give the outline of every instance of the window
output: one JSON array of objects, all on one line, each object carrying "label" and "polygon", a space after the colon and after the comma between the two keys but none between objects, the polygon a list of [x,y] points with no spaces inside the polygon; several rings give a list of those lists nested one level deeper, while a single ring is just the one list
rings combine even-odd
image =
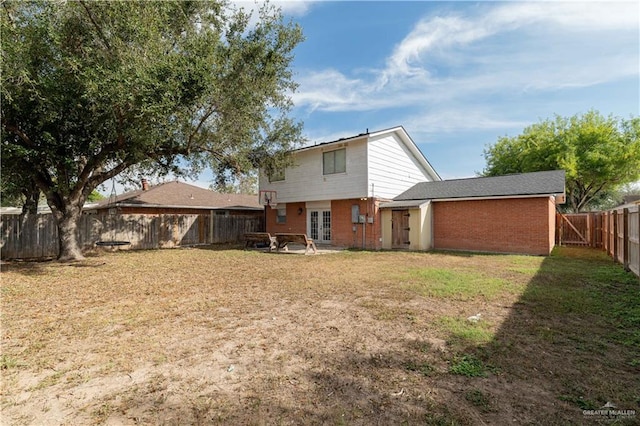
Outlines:
[{"label": "window", "polygon": [[271,172],[268,177],[269,177],[269,182],[285,181],[285,174],[284,169],[278,169]]},{"label": "window", "polygon": [[346,148],[336,150],[323,153],[323,173],[324,175],[340,173],[346,173]]},{"label": "window", "polygon": [[278,205],[277,208],[276,223],[281,224],[287,223],[286,222],[286,206],[284,205]]}]

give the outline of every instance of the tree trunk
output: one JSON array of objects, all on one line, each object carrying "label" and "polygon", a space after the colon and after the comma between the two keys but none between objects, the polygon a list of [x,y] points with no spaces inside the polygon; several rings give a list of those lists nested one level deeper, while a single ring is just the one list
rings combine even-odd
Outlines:
[{"label": "tree trunk", "polygon": [[63,211],[52,208],[53,215],[56,220],[58,229],[58,245],[59,249],[58,258],[59,261],[75,261],[84,259],[81,249],[78,243],[78,234],[77,236],[78,223],[81,213],[81,209],[71,203],[67,203]]},{"label": "tree trunk", "polygon": [[22,209],[22,214],[26,215],[30,214],[33,215],[37,214],[38,207],[38,203],[40,196],[40,189],[36,188],[30,191],[26,190],[22,192],[25,197],[25,200]]}]

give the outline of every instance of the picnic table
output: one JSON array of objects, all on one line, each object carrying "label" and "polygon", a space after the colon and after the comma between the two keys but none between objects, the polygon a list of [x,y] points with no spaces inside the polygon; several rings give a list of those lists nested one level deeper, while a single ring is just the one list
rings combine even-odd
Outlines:
[{"label": "picnic table", "polygon": [[314,254],[318,253],[317,252],[316,246],[313,240],[309,238],[306,234],[288,233],[276,233],[275,237],[277,241],[277,252],[281,249],[288,251],[288,244],[292,243],[296,244],[300,244],[305,246],[305,255],[309,253],[309,249],[312,249]]},{"label": "picnic table", "polygon": [[266,232],[254,232],[250,233],[244,233],[245,249],[249,247],[251,243],[254,247],[258,244],[263,244],[268,246],[269,253],[270,252],[277,247],[276,237],[272,236]]}]

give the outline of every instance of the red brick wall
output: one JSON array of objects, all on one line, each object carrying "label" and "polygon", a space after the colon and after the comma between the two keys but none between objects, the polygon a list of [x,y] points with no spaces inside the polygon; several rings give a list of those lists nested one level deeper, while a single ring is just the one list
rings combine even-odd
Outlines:
[{"label": "red brick wall", "polygon": [[[332,241],[333,245],[344,247],[363,248],[363,233],[365,237],[365,249],[377,249],[381,248],[381,224],[377,201],[373,199],[362,200],[358,199],[350,199],[348,200],[335,200],[331,202],[332,226]],[[361,215],[365,215],[366,218],[373,217],[374,222],[365,224],[357,223],[352,223],[352,206],[356,204],[359,205]]]},{"label": "red brick wall", "polygon": [[447,249],[544,255],[548,255],[553,247],[554,241],[552,236],[555,228],[555,206],[549,197],[535,198],[433,202],[433,211],[434,249]]},{"label": "red brick wall", "polygon": [[[299,203],[286,203],[286,222],[281,224],[276,222],[277,210],[270,207],[265,207],[266,215],[266,232],[273,233],[307,233],[306,222],[306,218],[307,214],[304,201]],[[303,210],[299,214],[299,209]]]},{"label": "red brick wall", "polygon": [[[360,205],[360,213],[374,217],[374,223],[366,223],[366,249],[378,249],[382,246],[380,241],[381,229],[379,212],[377,207],[378,201],[354,199],[348,200],[335,200],[331,202],[332,240],[332,246],[362,248],[363,224],[353,224],[351,209],[354,204]],[[304,202],[299,203],[286,203],[287,212],[286,223],[282,224],[276,223],[277,210],[266,207],[266,232],[273,233],[283,232],[296,233],[307,233],[307,212]],[[355,225],[356,231],[352,231]],[[301,214],[297,212],[302,209]]]}]

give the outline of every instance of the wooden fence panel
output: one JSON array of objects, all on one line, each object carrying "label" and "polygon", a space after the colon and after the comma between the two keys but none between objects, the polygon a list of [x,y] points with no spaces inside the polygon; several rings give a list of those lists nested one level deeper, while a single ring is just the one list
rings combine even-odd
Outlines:
[{"label": "wooden fence panel", "polygon": [[236,243],[242,241],[243,235],[249,232],[260,232],[264,230],[264,225],[263,218],[250,216],[239,216],[231,215],[227,216],[219,215],[212,215],[213,229],[213,237],[211,243]]},{"label": "wooden fence panel", "polygon": [[616,217],[615,222],[615,248],[614,258],[618,263],[623,263],[624,257],[625,242],[624,239],[624,210],[618,210],[614,212]]},{"label": "wooden fence panel", "polygon": [[628,223],[628,268],[637,275],[640,276],[640,206],[633,208],[629,208],[627,217]]},{"label": "wooden fence panel", "polygon": [[[83,251],[95,248],[98,241],[129,241],[130,245],[119,246],[118,249],[153,249],[216,243],[236,243],[242,241],[243,234],[247,232],[258,232],[264,230],[263,218],[251,216],[170,215],[142,215],[122,214],[112,215],[106,214],[86,214],[80,218],[78,226],[78,242]],[[30,216],[4,215],[0,218],[0,229],[2,236],[0,255],[2,259],[35,259],[56,257],[58,253],[58,237],[57,228],[51,214]]]},{"label": "wooden fence panel", "polygon": [[593,247],[603,247],[603,242],[602,232],[603,226],[603,213],[592,213],[562,214],[558,213],[556,219],[556,243],[562,245],[577,245]]}]

